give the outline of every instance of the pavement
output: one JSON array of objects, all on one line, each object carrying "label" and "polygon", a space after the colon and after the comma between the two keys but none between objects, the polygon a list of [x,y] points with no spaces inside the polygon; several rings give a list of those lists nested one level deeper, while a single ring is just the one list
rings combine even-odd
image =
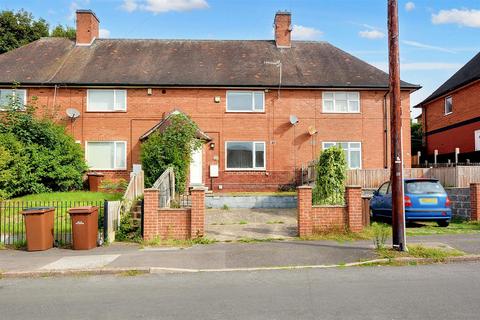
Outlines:
[{"label": "pavement", "polygon": [[161,319],[246,319],[250,320],[271,319],[283,320],[298,319],[354,319],[358,320],[397,319],[407,320],[478,319],[480,312],[478,294],[480,290],[480,263],[451,264],[395,267],[343,268],[253,271],[243,271],[231,273],[214,273],[208,272],[196,273],[105,276],[20,279],[0,279],[0,291],[2,295],[0,302],[1,318],[10,320],[25,319]]},{"label": "pavement", "polygon": [[255,239],[292,239],[298,234],[297,229],[297,209],[247,209],[235,208],[230,210],[216,209],[208,209],[206,212],[206,236],[217,241],[233,241],[246,238]]},{"label": "pavement", "polygon": [[[46,251],[36,252],[29,252],[17,250],[0,250],[0,270],[5,275],[12,273],[29,273],[55,271],[79,270],[88,271],[100,271],[106,269],[126,270],[131,269],[150,269],[178,271],[223,270],[318,266],[325,266],[358,262],[377,258],[371,241],[360,241],[339,243],[334,241],[275,241],[252,243],[218,243],[207,245],[196,245],[186,249],[159,247],[141,249],[139,245],[124,243],[115,243],[109,246],[101,247],[86,251],[78,251],[54,248]],[[449,246],[473,255],[480,255],[480,234],[454,235],[412,237],[408,239],[409,243],[433,244],[437,246]]]}]

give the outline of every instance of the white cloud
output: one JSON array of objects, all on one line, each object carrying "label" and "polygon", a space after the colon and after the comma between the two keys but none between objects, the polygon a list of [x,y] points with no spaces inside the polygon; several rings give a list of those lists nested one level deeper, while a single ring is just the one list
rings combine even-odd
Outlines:
[{"label": "white cloud", "polygon": [[172,11],[188,11],[198,9],[203,9],[208,8],[208,4],[206,0],[124,0],[121,8],[128,12],[132,12],[136,10],[140,10],[152,12],[156,14],[161,13]]},{"label": "white cloud", "polygon": [[472,27],[476,28],[480,28],[480,10],[470,9],[452,9],[450,10],[441,10],[436,14],[432,14],[431,20],[433,24],[456,24],[462,26]]},{"label": "white cloud", "polygon": [[128,12],[132,12],[136,10],[138,8],[138,4],[137,4],[136,0],[124,0],[123,4],[121,6],[122,9]]},{"label": "white cloud", "polygon": [[405,5],[405,10],[409,12],[414,10],[415,8],[415,3],[410,1],[411,2],[407,2]]},{"label": "white cloud", "polygon": [[[462,67],[462,63],[457,63],[435,62],[416,62],[402,63],[401,61],[400,66],[401,71],[409,71],[442,70],[456,70]],[[371,62],[372,65],[388,73],[388,62]]]},{"label": "white cloud", "polygon": [[99,31],[99,38],[109,38],[110,36],[110,31],[107,29],[102,29],[102,27]]},{"label": "white cloud", "polygon": [[407,45],[410,46],[418,48],[432,50],[436,51],[452,53],[456,53],[455,51],[450,49],[436,46],[434,46],[418,42],[415,41],[403,40],[402,43]]},{"label": "white cloud", "polygon": [[323,32],[314,28],[310,27],[306,27],[301,25],[293,25],[292,33],[292,37],[293,39],[302,40],[311,40],[315,39],[319,37],[323,34]]},{"label": "white cloud", "polygon": [[359,36],[363,38],[372,39],[380,39],[385,37],[385,34],[382,32],[378,30],[365,30],[359,32]]}]

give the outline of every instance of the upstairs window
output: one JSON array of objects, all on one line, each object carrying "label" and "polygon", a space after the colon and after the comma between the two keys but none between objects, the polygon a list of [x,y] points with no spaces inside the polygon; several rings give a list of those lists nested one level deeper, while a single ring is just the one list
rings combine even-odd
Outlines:
[{"label": "upstairs window", "polygon": [[360,105],[359,92],[338,92],[323,92],[322,96],[323,106],[323,112],[328,113],[360,113]]},{"label": "upstairs window", "polygon": [[232,141],[230,142],[226,142],[226,170],[265,170],[265,142]]},{"label": "upstairs window", "polygon": [[12,106],[12,105],[18,108],[23,110],[25,105],[26,105],[27,99],[26,89],[0,89],[0,110],[6,110],[8,106]]},{"label": "upstairs window", "polygon": [[126,90],[106,90],[88,89],[87,92],[87,111],[100,112],[126,111],[127,102],[126,101],[127,95]]},{"label": "upstairs window", "polygon": [[345,152],[348,167],[351,169],[361,169],[361,142],[323,142],[323,150],[327,149],[334,146],[338,146],[342,148]]},{"label": "upstairs window", "polygon": [[95,141],[97,142],[88,141],[86,144],[86,159],[90,169],[97,170],[126,170],[126,141]]},{"label": "upstairs window", "polygon": [[445,111],[445,115],[451,114],[453,111],[453,103],[452,98],[453,97],[449,96],[445,98],[445,106],[444,104]]},{"label": "upstairs window", "polygon": [[227,104],[227,112],[264,112],[264,91],[227,91],[226,106]]}]

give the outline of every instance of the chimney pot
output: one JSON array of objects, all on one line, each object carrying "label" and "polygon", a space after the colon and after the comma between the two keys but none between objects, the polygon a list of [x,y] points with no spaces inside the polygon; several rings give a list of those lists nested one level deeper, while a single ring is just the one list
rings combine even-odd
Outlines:
[{"label": "chimney pot", "polygon": [[275,16],[274,24],[275,30],[275,43],[278,48],[291,48],[291,34],[292,30],[291,21],[291,13],[286,11],[278,11]]},{"label": "chimney pot", "polygon": [[99,37],[99,20],[93,11],[89,10],[76,10],[76,45],[91,45],[95,39]]}]

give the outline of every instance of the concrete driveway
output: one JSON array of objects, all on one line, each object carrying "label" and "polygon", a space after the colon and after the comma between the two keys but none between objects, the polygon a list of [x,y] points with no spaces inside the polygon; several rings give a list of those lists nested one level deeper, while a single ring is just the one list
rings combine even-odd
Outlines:
[{"label": "concrete driveway", "polygon": [[207,237],[221,241],[233,241],[246,238],[255,239],[288,239],[297,236],[297,213],[296,209],[238,209],[236,208],[227,210],[219,209],[208,209],[206,212],[206,233]]}]

